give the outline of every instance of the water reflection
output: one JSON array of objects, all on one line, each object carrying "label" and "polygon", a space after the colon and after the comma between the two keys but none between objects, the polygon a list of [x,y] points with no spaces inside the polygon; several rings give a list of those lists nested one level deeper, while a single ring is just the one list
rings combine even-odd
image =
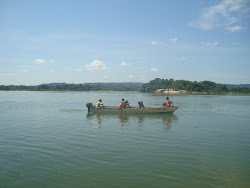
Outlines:
[{"label": "water reflection", "polygon": [[102,116],[101,118],[100,114],[95,114],[87,113],[86,118],[88,119],[95,124],[97,123],[98,127],[96,128],[100,128],[102,124]]},{"label": "water reflection", "polygon": [[153,119],[160,120],[162,120],[162,122],[165,126],[166,130],[170,129],[173,121],[178,119],[176,115],[172,114],[98,114],[100,113],[95,114],[91,113],[87,113],[86,118],[91,121],[95,124],[97,124],[99,129],[102,125],[102,121],[103,121],[106,119],[112,119],[112,121],[118,120],[117,121],[117,123],[120,123],[120,126],[123,127],[128,122],[132,123],[136,122],[136,118],[137,119],[137,123],[140,129],[143,128],[144,124],[145,121],[149,121]]}]

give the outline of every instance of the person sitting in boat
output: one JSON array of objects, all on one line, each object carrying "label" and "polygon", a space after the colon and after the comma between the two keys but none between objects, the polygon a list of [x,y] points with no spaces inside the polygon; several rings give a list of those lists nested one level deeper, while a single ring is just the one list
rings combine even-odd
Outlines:
[{"label": "person sitting in boat", "polygon": [[140,101],[139,103],[138,101],[139,108],[145,108],[145,107],[142,101]]},{"label": "person sitting in boat", "polygon": [[97,102],[95,107],[98,108],[102,107],[101,106],[105,107],[104,106],[102,103],[102,99],[98,99],[100,100]]},{"label": "person sitting in boat", "polygon": [[125,103],[124,99],[123,97],[119,106],[119,108],[126,108],[126,101]]},{"label": "person sitting in boat", "polygon": [[127,99],[125,102],[125,108],[132,108],[129,104]]},{"label": "person sitting in boat", "polygon": [[171,107],[173,102],[168,98],[170,97],[166,97],[166,103],[163,103],[163,107]]}]

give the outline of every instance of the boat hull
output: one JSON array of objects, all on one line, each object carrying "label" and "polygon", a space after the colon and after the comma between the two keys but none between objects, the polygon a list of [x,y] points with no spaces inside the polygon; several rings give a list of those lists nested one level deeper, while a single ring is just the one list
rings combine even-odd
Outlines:
[{"label": "boat hull", "polygon": [[127,114],[159,114],[172,113],[178,109],[178,107],[152,107],[140,108],[136,107],[128,108],[121,108],[113,106],[107,106],[98,108],[92,107],[88,107],[89,112],[98,113],[110,113]]}]

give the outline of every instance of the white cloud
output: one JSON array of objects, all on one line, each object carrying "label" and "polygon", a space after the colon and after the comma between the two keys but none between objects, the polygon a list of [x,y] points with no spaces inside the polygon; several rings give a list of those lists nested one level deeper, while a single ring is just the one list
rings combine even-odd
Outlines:
[{"label": "white cloud", "polygon": [[127,66],[129,65],[125,62],[123,62],[119,65],[123,66]]},{"label": "white cloud", "polygon": [[132,75],[128,75],[129,78],[134,78],[136,76]]},{"label": "white cloud", "polygon": [[209,47],[214,47],[218,45],[219,43],[216,41],[212,42],[208,42],[204,44]]},{"label": "white cloud", "polygon": [[243,28],[241,26],[235,25],[236,26],[228,27],[227,26],[227,30],[231,31],[232,32],[239,31]]},{"label": "white cloud", "polygon": [[158,45],[159,45],[160,42],[158,41],[151,41],[151,43],[153,46]]},{"label": "white cloud", "polygon": [[161,70],[156,68],[151,68],[150,71],[155,72],[159,72]]},{"label": "white cloud", "polygon": [[170,41],[174,43],[176,43],[178,39],[176,36],[175,38],[171,38]]},{"label": "white cloud", "polygon": [[247,1],[245,0],[222,0],[220,3],[213,6],[207,8],[203,10],[201,15],[198,20],[190,24],[193,26],[198,27],[205,30],[209,30],[213,29],[217,27],[224,27],[226,28],[235,23],[239,20],[239,16],[243,11],[247,9],[245,5]]},{"label": "white cloud", "polygon": [[81,68],[77,68],[76,70],[75,68],[75,71],[80,72],[84,69]]},{"label": "white cloud", "polygon": [[50,60],[50,63],[53,64],[54,64],[54,60]]},{"label": "white cloud", "polygon": [[98,60],[95,59],[91,64],[87,65],[85,65],[86,69],[91,70],[103,70],[107,69],[106,65],[102,62]]},{"label": "white cloud", "polygon": [[180,61],[184,61],[188,60],[188,57],[182,57],[178,59]]},{"label": "white cloud", "polygon": [[35,64],[46,64],[47,62],[45,60],[41,59],[36,59],[36,60],[32,62]]}]

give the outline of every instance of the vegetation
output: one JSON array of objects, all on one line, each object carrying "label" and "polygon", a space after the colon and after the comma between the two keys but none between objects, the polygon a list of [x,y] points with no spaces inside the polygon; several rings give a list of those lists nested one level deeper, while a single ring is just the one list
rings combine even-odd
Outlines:
[{"label": "vegetation", "polygon": [[224,84],[229,88],[250,88],[250,84],[238,84],[240,85],[232,84]]},{"label": "vegetation", "polygon": [[195,82],[183,80],[165,79],[155,78],[157,79],[152,80],[148,83],[143,84],[138,82],[134,83],[135,82],[121,83],[93,83],[75,84],[59,83],[55,83],[43,84],[34,86],[16,85],[10,85],[6,86],[4,85],[0,85],[0,90],[13,91],[17,90],[36,91],[100,91],[98,90],[105,91],[109,90],[116,91],[131,91],[150,92],[154,92],[158,89],[166,89],[185,90],[189,92],[195,91],[196,92],[206,92],[212,94],[212,93],[217,94],[225,94],[229,93],[238,94],[250,94],[250,85],[246,84],[242,87],[240,87],[244,85],[227,85],[219,84],[209,81]]},{"label": "vegetation", "polygon": [[250,94],[250,88],[246,87],[238,88],[233,87],[235,88],[229,88],[229,93],[238,94]]},{"label": "vegetation", "polygon": [[94,83],[76,84],[56,83],[51,83],[49,84],[43,84],[34,86],[16,85],[10,85],[8,86],[0,85],[0,90],[13,90],[11,91],[17,90],[36,91],[96,91],[103,90],[122,91],[137,91],[141,87],[142,83]]},{"label": "vegetation", "polygon": [[158,89],[168,89],[185,90],[189,92],[195,91],[196,92],[204,92],[220,94],[225,94],[230,92],[233,93],[239,93],[250,94],[250,89],[248,88],[228,88],[226,85],[220,84],[215,83],[210,81],[206,81],[198,82],[194,81],[194,82],[183,80],[163,79],[157,78],[155,79],[150,81],[149,83],[143,84],[139,91],[144,92],[153,92],[157,90]]}]

